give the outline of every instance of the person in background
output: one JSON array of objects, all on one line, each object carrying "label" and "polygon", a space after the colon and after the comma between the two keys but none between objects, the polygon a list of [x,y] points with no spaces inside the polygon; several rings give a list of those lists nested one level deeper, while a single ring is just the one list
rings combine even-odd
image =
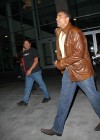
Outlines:
[{"label": "person in background", "polygon": [[[63,134],[64,126],[69,114],[69,112],[71,108],[72,102],[74,98],[76,87],[78,86],[83,90],[92,106],[95,112],[98,116],[100,119],[100,93],[97,92],[94,81],[94,72],[91,61],[90,56],[88,50],[87,41],[84,35],[79,28],[76,27],[72,25],[70,21],[70,17],[69,13],[64,10],[62,10],[58,12],[57,17],[56,19],[58,28],[56,30],[56,43],[57,57],[57,61],[54,62],[55,66],[60,70],[63,71],[62,82],[61,94],[59,103],[58,108],[57,115],[56,115],[54,123],[51,129],[46,129],[42,128],[41,131],[43,133],[49,135],[55,135],[60,136]],[[100,122],[95,129],[96,131],[100,131]]]},{"label": "person in background", "polygon": [[48,92],[45,84],[42,78],[40,67],[39,68],[38,55],[36,49],[31,47],[31,44],[29,40],[25,40],[23,44],[23,50],[21,62],[22,62],[23,69],[25,73],[25,88],[24,95],[21,101],[17,103],[20,106],[26,106],[28,104],[30,95],[34,81],[36,81],[38,83],[39,87],[41,90],[44,97],[42,101],[42,103],[46,103],[47,102],[51,99]]},{"label": "person in background", "polygon": [[14,70],[15,70],[17,78],[20,78],[21,77],[20,72],[20,57],[16,54],[13,59]]}]

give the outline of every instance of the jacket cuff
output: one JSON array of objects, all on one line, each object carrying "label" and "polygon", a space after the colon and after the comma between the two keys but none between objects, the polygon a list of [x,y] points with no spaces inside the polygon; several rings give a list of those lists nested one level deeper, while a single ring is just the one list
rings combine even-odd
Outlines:
[{"label": "jacket cuff", "polygon": [[57,67],[59,70],[63,70],[67,67],[64,65],[64,59],[60,59],[62,60],[57,61]]}]

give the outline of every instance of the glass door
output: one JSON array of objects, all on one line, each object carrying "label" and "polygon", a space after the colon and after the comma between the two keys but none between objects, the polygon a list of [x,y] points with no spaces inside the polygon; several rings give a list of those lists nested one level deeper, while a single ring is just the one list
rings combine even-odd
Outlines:
[{"label": "glass door", "polygon": [[53,62],[56,60],[56,51],[55,53],[56,47],[55,38],[53,38],[51,39],[42,40],[41,43],[41,54],[42,52],[41,56],[40,61],[42,60],[42,68],[53,68],[54,66]]},{"label": "glass door", "polygon": [[[94,65],[97,64],[95,62],[97,61],[94,61],[100,57],[100,30],[94,30],[96,31],[92,31],[84,32],[85,36],[86,36],[89,48],[90,55]],[[99,55],[98,56],[98,54],[99,54]]]}]

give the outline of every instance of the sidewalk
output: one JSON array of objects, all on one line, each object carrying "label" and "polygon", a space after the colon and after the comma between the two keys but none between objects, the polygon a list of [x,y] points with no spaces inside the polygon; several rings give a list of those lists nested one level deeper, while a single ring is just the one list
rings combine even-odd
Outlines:
[{"label": "sidewalk", "polygon": [[[0,87],[0,139],[3,140],[56,140],[87,140],[100,140],[100,132],[95,132],[94,129],[95,127],[98,123],[100,121],[94,112],[92,108],[85,95],[79,90],[77,95],[73,106],[68,119],[65,125],[64,133],[63,133],[62,137],[52,136],[48,136],[42,133],[41,132],[41,128],[51,128],[55,117],[60,94],[61,82],[61,75],[59,75],[55,76],[45,77],[44,79],[49,91],[51,96],[51,100],[47,103],[43,104],[42,101],[43,97],[40,90],[38,89],[33,93],[31,95],[30,100],[28,106],[25,106],[21,107],[17,106],[17,102],[19,102],[20,101],[24,91],[24,81],[20,81],[10,82],[3,84]],[[98,86],[100,82],[98,80]]]}]

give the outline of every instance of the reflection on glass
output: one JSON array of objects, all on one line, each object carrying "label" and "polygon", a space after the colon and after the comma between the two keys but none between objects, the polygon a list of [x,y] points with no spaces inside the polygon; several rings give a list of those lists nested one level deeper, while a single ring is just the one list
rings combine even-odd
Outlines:
[{"label": "reflection on glass", "polygon": [[52,65],[51,52],[50,48],[50,44],[48,43],[44,43],[46,44],[42,44],[43,57],[44,61],[44,65],[47,66],[48,65]]},{"label": "reflection on glass", "polygon": [[97,44],[98,52],[96,53],[100,54],[100,33],[97,33],[96,36]]},{"label": "reflection on glass", "polygon": [[91,58],[93,55],[94,57],[94,50],[93,37],[92,35],[86,35],[88,45],[88,49],[90,53]]}]

